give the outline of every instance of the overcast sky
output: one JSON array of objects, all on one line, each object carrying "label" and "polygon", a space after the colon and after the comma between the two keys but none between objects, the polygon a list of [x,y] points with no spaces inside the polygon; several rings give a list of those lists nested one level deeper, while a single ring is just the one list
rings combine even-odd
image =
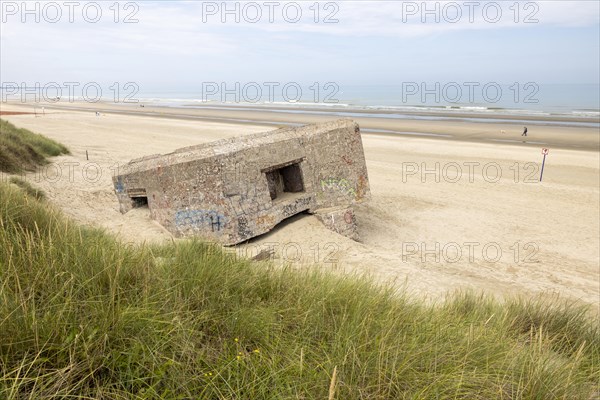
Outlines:
[{"label": "overcast sky", "polygon": [[[174,90],[197,87],[203,82],[238,81],[275,82],[279,81],[320,82],[335,81],[344,84],[397,84],[407,81],[474,81],[558,83],[599,83],[600,1],[580,1],[498,2],[427,2],[431,14],[423,14],[422,2],[378,1],[342,1],[330,2],[300,1],[290,4],[228,2],[233,13],[223,14],[222,2],[133,1],[113,6],[114,1],[100,2],[84,7],[87,2],[27,2],[28,14],[23,10],[22,2],[2,1],[0,72],[2,82],[136,82],[147,91]],[[436,6],[439,11],[439,23],[435,19]],[[103,15],[97,19],[98,4]],[[501,5],[502,15],[498,14],[497,4]],[[117,7],[119,22],[114,21]],[[303,16],[296,23],[299,10]]]}]

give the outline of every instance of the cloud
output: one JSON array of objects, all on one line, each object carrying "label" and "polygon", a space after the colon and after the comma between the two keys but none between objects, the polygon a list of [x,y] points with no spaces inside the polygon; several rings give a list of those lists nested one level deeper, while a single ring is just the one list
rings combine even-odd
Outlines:
[{"label": "cloud", "polygon": [[[246,23],[241,19],[242,24],[251,28],[273,32],[308,32],[350,37],[365,36],[418,37],[460,31],[471,31],[495,29],[517,29],[537,27],[580,27],[597,26],[600,18],[600,3],[588,1],[518,1],[382,1],[378,0],[360,1],[343,1],[319,2],[320,8],[318,15],[309,3],[295,2],[302,5],[303,19],[297,23],[290,23],[281,6],[274,23],[265,23],[266,18],[257,24]],[[213,23],[220,17],[233,21],[233,16],[224,14],[222,8],[219,13],[208,20]],[[325,23],[328,16],[338,23]]]},{"label": "cloud", "polygon": [[[271,75],[290,69],[306,71],[336,70],[329,65],[339,64],[357,54],[379,57],[381,69],[392,51],[415,55],[422,50],[432,54],[415,57],[430,65],[432,55],[443,53],[447,49],[435,43],[449,43],[439,39],[442,35],[466,32],[471,44],[485,43],[487,32],[502,31],[509,33],[544,28],[551,34],[565,27],[566,37],[584,39],[582,46],[597,45],[598,40],[579,28],[599,27],[600,3],[591,1],[519,1],[517,8],[514,1],[346,1],[275,1],[225,2],[220,1],[120,1],[119,23],[114,22],[114,2],[97,2],[102,8],[102,19],[94,24],[82,18],[82,10],[88,2],[80,2],[73,24],[64,16],[59,23],[34,22],[30,15],[27,23],[22,23],[20,15],[3,15],[0,38],[0,66],[4,80],[25,76],[56,76],[62,73],[70,77],[95,75],[136,76],[143,70],[149,77],[170,75],[190,79],[203,74],[210,76],[230,71],[258,74],[267,70]],[[434,37],[427,48],[409,39]],[[456,53],[465,56],[471,49],[457,44]],[[123,23],[123,18],[132,13],[138,23]],[[507,46],[520,35],[506,35]],[[21,1],[3,1],[2,7],[9,3],[21,5]],[[43,5],[63,1],[28,2]],[[569,51],[563,46],[556,53],[565,54]]]},{"label": "cloud", "polygon": [[224,35],[201,29],[201,24],[196,24],[192,17],[179,8],[170,6],[166,1],[166,5],[158,7],[153,6],[146,9],[142,6],[135,15],[139,22],[135,23],[123,23],[121,14],[119,23],[114,22],[110,3],[102,3],[103,17],[96,23],[88,23],[77,13],[73,23],[69,22],[66,15],[57,23],[49,23],[42,20],[37,24],[33,20],[22,23],[17,16],[2,24],[2,35],[3,46],[10,45],[21,48],[36,47],[43,51],[44,48],[71,49],[79,49],[83,51],[90,49],[102,50],[106,48],[114,50],[134,50],[141,53],[148,52],[158,52],[181,55],[192,54],[201,54],[212,55],[226,53],[236,47],[235,42]]},{"label": "cloud", "polygon": [[[273,34],[315,34],[336,37],[384,37],[411,38],[463,31],[474,31],[496,29],[519,29],[541,27],[582,27],[597,26],[600,19],[600,3],[593,1],[414,1],[342,1],[239,1],[226,3],[221,1],[156,1],[120,2],[119,24],[113,22],[115,13],[113,2],[96,2],[102,5],[103,16],[101,21],[95,24],[85,23],[80,14],[86,2],[80,2],[75,23],[69,23],[63,6],[63,17],[59,23],[33,23],[21,24],[18,15],[2,15],[8,21],[2,24],[1,41],[21,44],[39,41],[42,37],[44,42],[77,42],[81,40],[98,44],[110,42],[116,48],[155,51],[184,55],[192,53],[219,54],[239,49],[239,43],[250,35]],[[126,25],[121,21],[130,14],[140,22]],[[3,1],[2,9],[6,11],[6,3],[21,3]],[[43,4],[64,2],[44,1],[35,3]],[[130,8],[132,3],[137,9]]]}]

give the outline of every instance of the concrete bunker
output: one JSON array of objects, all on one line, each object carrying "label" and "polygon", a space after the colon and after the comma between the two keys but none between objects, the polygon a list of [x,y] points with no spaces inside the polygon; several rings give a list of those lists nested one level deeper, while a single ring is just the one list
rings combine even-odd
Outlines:
[{"label": "concrete bunker", "polygon": [[303,212],[314,214],[330,229],[353,239],[358,239],[358,231],[352,206],[368,199],[370,195],[367,172],[359,126],[349,119],[253,134],[180,149],[170,154],[149,156],[134,160],[122,167],[119,174],[112,177],[121,212],[125,213],[134,208],[148,207],[152,217],[176,236],[199,236],[228,245],[233,245],[268,232],[283,220]]}]

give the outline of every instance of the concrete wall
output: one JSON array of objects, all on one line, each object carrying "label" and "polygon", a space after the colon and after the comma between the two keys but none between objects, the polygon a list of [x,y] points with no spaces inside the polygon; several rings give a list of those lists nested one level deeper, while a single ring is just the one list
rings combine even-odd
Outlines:
[{"label": "concrete wall", "polygon": [[[142,158],[125,165],[113,179],[122,212],[126,212],[135,206],[144,205],[144,197],[153,217],[176,236],[195,235],[230,245],[239,243],[269,231],[281,221],[304,211],[315,213],[319,210],[328,209],[335,213],[369,197],[369,184],[359,127],[353,121],[342,120],[328,123],[255,134],[182,149],[170,154]],[[340,233],[352,231],[355,239],[356,228],[335,227]]]}]

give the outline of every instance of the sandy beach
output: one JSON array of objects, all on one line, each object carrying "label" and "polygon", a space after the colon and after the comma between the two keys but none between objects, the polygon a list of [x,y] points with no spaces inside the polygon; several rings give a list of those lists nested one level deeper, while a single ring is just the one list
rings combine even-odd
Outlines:
[{"label": "sandy beach", "polygon": [[[56,103],[52,102],[24,105],[28,112],[42,112],[42,107],[49,111],[85,111],[125,115],[150,116],[158,118],[276,127],[325,122],[333,119],[350,118],[359,123],[363,132],[383,135],[442,139],[474,142],[512,144],[522,146],[591,150],[600,151],[600,139],[598,132],[600,121],[596,118],[583,118],[554,115],[537,116],[527,115],[506,115],[495,113],[474,113],[468,114],[457,112],[440,113],[422,112],[411,112],[398,114],[383,110],[345,109],[334,109],[270,106],[211,105],[187,107],[169,107],[131,103],[118,103],[100,102],[96,103],[60,101]],[[528,126],[529,133],[527,138],[521,137],[524,125]]]},{"label": "sandy beach", "polygon": [[[434,300],[455,289],[471,289],[497,295],[557,295],[597,305],[600,294],[599,249],[600,215],[600,136],[597,128],[576,125],[579,121],[533,120],[528,138],[521,138],[523,125],[509,121],[502,122],[464,115],[462,119],[430,120],[365,117],[353,118],[361,125],[373,200],[357,208],[361,242],[355,242],[331,232],[310,215],[300,215],[284,222],[275,230],[231,251],[249,257],[267,248],[275,248],[276,263],[317,264],[336,271],[366,273],[381,281],[405,285],[409,292]],[[44,105],[44,114],[2,115],[11,123],[58,140],[70,148],[72,155],[54,158],[53,163],[25,177],[47,193],[49,200],[76,221],[108,229],[129,242],[161,242],[173,240],[170,234],[151,219],[147,210],[140,209],[121,215],[110,178],[116,168],[134,158],[224,138],[274,129],[277,125],[300,124],[338,119],[326,114],[224,109],[187,109],[75,103]],[[32,105],[2,104],[1,112],[33,112]],[[550,149],[542,182],[539,182],[542,146]]]}]

